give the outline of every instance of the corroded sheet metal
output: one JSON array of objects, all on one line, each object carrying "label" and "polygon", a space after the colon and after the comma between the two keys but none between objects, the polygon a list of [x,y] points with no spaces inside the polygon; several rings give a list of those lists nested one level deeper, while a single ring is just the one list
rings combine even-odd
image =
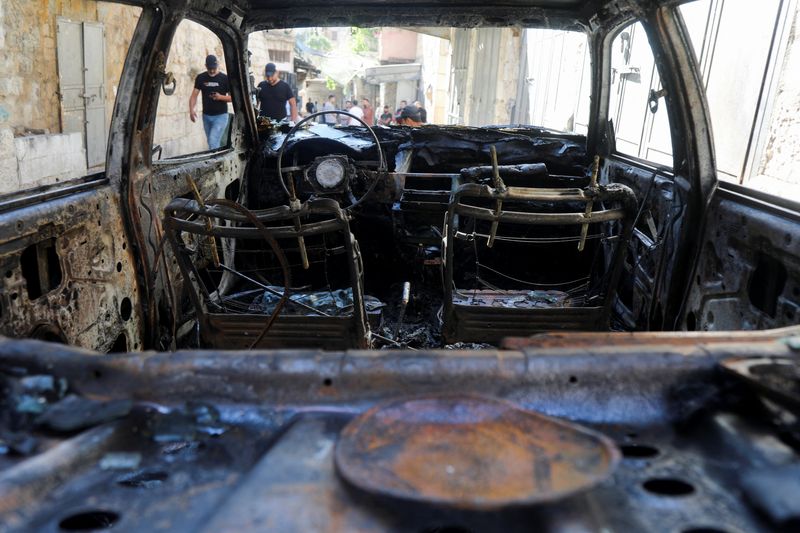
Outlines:
[{"label": "corroded sheet metal", "polygon": [[518,408],[512,403],[486,397],[466,395],[445,395],[396,400],[377,406],[348,424],[337,443],[335,458],[338,471],[345,480],[368,492],[397,498],[465,509],[488,510],[557,500],[592,486],[609,477],[619,461],[619,454],[612,442],[602,435],[577,425]]},{"label": "corroded sheet metal", "polygon": [[720,366],[725,370],[754,387],[769,398],[793,408],[800,409],[800,361],[795,357],[734,357],[720,362]]},{"label": "corroded sheet metal", "polygon": [[645,346],[666,345],[673,347],[689,347],[707,344],[743,344],[768,342],[800,334],[800,326],[760,331],[687,332],[558,332],[544,333],[529,337],[506,337],[501,344],[503,349],[522,350],[536,348],[596,348],[600,346],[623,348],[636,348]]}]

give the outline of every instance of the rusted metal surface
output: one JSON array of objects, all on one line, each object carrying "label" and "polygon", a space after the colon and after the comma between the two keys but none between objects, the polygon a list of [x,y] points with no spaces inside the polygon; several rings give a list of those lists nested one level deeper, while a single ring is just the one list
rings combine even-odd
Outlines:
[{"label": "rusted metal surface", "polygon": [[75,345],[103,352],[135,350],[142,346],[141,322],[138,291],[131,252],[124,230],[118,197],[105,180],[93,180],[72,187],[73,192],[59,193],[57,187],[46,187],[31,196],[5,200],[6,209],[0,211],[0,305],[0,332],[9,336],[38,338]]},{"label": "rusted metal surface", "polygon": [[800,410],[800,360],[796,357],[750,357],[738,357],[724,360],[720,363],[722,367],[733,375],[755,387],[768,397],[780,403]]},{"label": "rusted metal surface", "polygon": [[[783,514],[757,512],[768,498],[743,498],[739,482],[747,472],[760,474],[760,487],[772,487],[770,473],[800,459],[797,449],[777,438],[778,430],[757,412],[718,365],[721,360],[742,356],[796,358],[789,342],[773,340],[671,346],[663,340],[615,348],[612,340],[597,339],[594,348],[529,348],[524,351],[388,351],[377,357],[371,352],[321,352],[314,350],[194,351],[97,356],[75,348],[43,342],[0,339],[0,380],[29,388],[48,375],[82,398],[129,399],[135,405],[127,416],[75,435],[25,431],[40,443],[28,455],[0,454],[0,522],[9,531],[52,531],[90,517],[113,522],[114,530],[131,531],[434,531],[444,528],[481,532],[523,533],[533,525],[548,531],[682,531],[713,526],[724,531],[779,531]],[[447,444],[458,416],[487,415],[478,428],[500,427],[518,442],[546,440],[541,452],[569,450],[574,442],[554,444],[539,431],[541,418],[518,420],[517,407],[577,422],[614,440],[624,457],[609,479],[566,498],[483,511],[375,496],[342,481],[335,471],[335,446],[348,422],[393,398],[438,398],[454,390],[499,398],[499,417],[492,420],[482,398],[480,408],[431,416],[430,434]],[[490,465],[526,455],[511,444],[512,452],[500,454],[492,432],[476,435],[491,441]],[[18,398],[1,393],[0,430],[20,410]],[[410,410],[376,439],[387,438],[431,411]],[[437,447],[432,454],[405,455],[410,466],[454,452]],[[134,465],[115,459],[123,454],[138,457]],[[469,441],[472,451],[485,449]]]},{"label": "rusted metal surface", "polygon": [[437,396],[395,400],[377,406],[354,420],[345,427],[337,443],[335,455],[337,469],[344,479],[367,492],[406,500],[478,510],[500,509],[512,505],[528,505],[557,500],[589,488],[610,476],[620,459],[619,453],[609,439],[586,428],[522,409],[510,403],[489,397],[458,395]]},{"label": "rusted metal surface", "polygon": [[571,349],[600,348],[608,346],[629,350],[644,346],[663,345],[672,348],[700,346],[710,344],[734,344],[767,343],[794,336],[800,335],[800,326],[762,331],[735,331],[699,333],[691,332],[560,332],[543,333],[530,337],[506,337],[502,343],[502,348],[512,350],[543,348],[566,348]]}]

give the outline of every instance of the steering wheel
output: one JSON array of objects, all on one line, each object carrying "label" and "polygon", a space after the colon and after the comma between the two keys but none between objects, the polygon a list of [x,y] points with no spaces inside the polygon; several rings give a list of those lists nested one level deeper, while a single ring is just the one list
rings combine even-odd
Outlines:
[{"label": "steering wheel", "polygon": [[[287,181],[284,177],[284,171],[290,172],[303,171],[303,179],[319,194],[346,194],[351,202],[345,209],[351,209],[362,203],[373,191],[379,180],[379,176],[388,170],[383,148],[373,129],[359,117],[347,112],[338,110],[319,111],[306,117],[293,126],[285,136],[277,155],[277,170],[280,184],[292,204],[297,201],[294,181],[290,180],[287,187]],[[378,175],[370,184],[367,190],[357,199],[352,192],[351,183],[358,173],[356,167],[347,155],[333,153],[318,157],[311,163],[304,167],[293,166],[284,168],[282,164],[283,155],[289,139],[295,134],[302,125],[316,118],[328,114],[342,115],[355,119],[367,128],[373,139],[378,150],[379,158],[377,171]]]}]

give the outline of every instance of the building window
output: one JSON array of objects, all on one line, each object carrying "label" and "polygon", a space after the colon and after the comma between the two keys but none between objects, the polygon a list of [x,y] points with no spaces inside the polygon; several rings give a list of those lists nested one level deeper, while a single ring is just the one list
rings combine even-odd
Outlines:
[{"label": "building window", "polygon": [[291,55],[290,51],[286,50],[268,49],[270,60],[277,63],[288,63],[291,59]]}]

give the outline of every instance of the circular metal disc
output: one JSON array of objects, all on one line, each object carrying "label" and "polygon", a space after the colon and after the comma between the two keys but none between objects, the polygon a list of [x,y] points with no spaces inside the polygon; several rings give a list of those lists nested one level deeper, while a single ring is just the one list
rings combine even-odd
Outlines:
[{"label": "circular metal disc", "polygon": [[507,401],[470,395],[447,395],[395,400],[375,407],[351,421],[343,430],[336,445],[335,460],[338,472],[349,483],[372,494],[467,509],[488,510],[514,505],[528,505],[556,500],[586,489],[609,477],[619,461],[619,452],[611,441],[601,434],[574,424],[522,409]]}]

